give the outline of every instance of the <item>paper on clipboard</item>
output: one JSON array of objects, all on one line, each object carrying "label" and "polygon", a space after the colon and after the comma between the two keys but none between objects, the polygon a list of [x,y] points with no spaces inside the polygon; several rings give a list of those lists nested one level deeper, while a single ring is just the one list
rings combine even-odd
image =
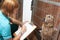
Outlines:
[{"label": "paper on clipboard", "polygon": [[32,31],[36,28],[36,26],[29,23],[26,23],[25,25],[27,30],[26,31],[21,37],[20,40],[24,40]]}]

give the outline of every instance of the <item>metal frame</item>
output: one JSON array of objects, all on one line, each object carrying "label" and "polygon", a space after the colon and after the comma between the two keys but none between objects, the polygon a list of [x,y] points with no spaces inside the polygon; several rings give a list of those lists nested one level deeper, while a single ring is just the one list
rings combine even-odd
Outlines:
[{"label": "metal frame", "polygon": [[60,6],[60,2],[51,1],[49,0],[37,0],[43,2],[54,5],[59,6]]},{"label": "metal frame", "polygon": [[[33,8],[32,11],[32,19],[31,18],[32,22],[33,22],[33,20],[32,21],[34,14],[36,10],[34,10],[36,9],[32,7],[31,5],[32,9]],[[37,3],[37,0],[33,0],[33,6],[35,7],[36,7]]]}]

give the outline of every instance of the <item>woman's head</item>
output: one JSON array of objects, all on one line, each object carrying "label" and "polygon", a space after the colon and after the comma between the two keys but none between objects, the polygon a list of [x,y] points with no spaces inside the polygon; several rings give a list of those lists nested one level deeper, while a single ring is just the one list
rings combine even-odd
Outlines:
[{"label": "woman's head", "polygon": [[17,7],[18,9],[18,5],[19,6],[17,1],[15,0],[5,0],[1,8],[5,10],[5,11],[9,13],[13,13],[13,12]]}]

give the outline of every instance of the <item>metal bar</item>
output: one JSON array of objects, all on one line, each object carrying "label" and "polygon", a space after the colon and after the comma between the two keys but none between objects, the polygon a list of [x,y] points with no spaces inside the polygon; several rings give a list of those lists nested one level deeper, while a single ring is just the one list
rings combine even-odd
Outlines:
[{"label": "metal bar", "polygon": [[60,6],[60,2],[56,2],[48,0],[37,0],[43,2],[54,5],[59,6]]},{"label": "metal bar", "polygon": [[34,16],[36,17],[41,21],[43,22],[44,20],[44,18],[40,18],[39,16],[35,15]]},{"label": "metal bar", "polygon": [[49,12],[45,10],[50,8],[49,7],[47,8],[40,8],[33,6],[32,7],[37,10],[37,8],[40,12],[40,10],[46,13],[50,13]]},{"label": "metal bar", "polygon": [[37,5],[37,0],[31,0],[33,1],[33,5],[31,6],[32,10],[32,17],[31,21],[33,21],[32,18],[33,20],[33,16],[35,13],[36,9],[32,7],[32,6],[36,7]]}]

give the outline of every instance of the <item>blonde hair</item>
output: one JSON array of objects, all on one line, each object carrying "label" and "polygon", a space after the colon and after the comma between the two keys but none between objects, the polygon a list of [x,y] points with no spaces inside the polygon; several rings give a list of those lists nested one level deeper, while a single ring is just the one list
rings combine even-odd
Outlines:
[{"label": "blonde hair", "polygon": [[19,4],[18,1],[14,0],[5,0],[1,8],[6,10],[7,12],[12,13],[15,8],[18,8]]}]

